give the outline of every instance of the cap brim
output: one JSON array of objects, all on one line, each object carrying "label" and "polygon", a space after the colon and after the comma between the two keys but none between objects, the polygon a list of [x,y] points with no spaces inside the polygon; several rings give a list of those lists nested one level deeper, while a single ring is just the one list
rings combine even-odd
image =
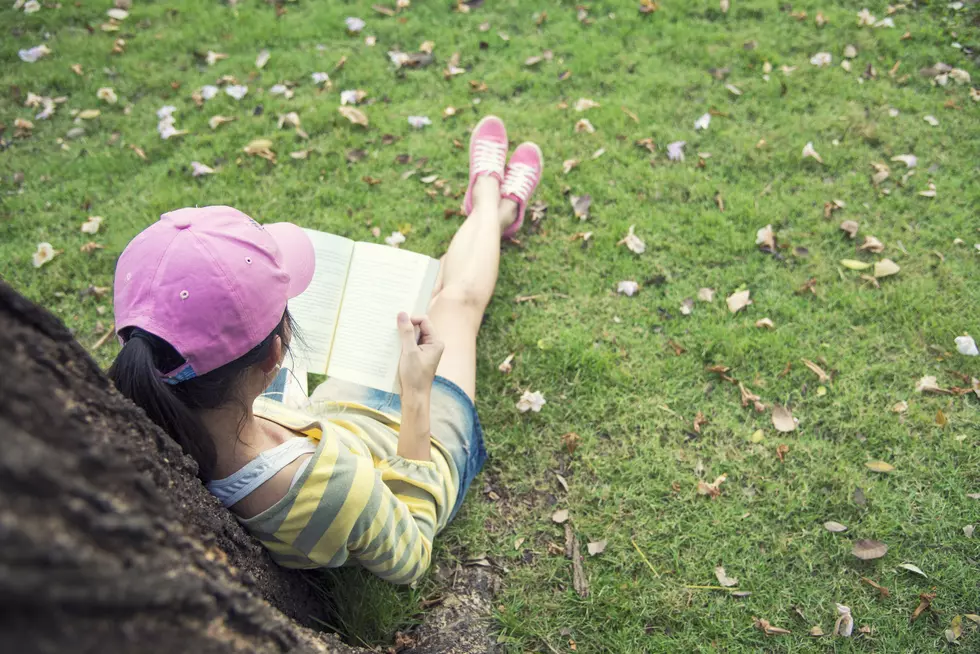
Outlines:
[{"label": "cap brim", "polygon": [[307,289],[315,271],[315,250],[309,237],[302,228],[290,223],[281,222],[264,225],[265,230],[275,239],[282,256],[282,264],[290,279],[288,290],[288,298],[294,298]]}]

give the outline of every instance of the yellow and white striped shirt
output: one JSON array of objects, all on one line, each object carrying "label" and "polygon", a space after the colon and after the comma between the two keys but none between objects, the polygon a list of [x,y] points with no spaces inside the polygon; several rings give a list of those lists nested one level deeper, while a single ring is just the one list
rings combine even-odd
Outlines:
[{"label": "yellow and white striped shirt", "polygon": [[254,413],[319,443],[303,473],[281,500],[260,514],[241,521],[282,566],[296,568],[338,567],[354,561],[391,583],[408,584],[420,578],[430,566],[433,536],[446,526],[457,498],[460,474],[445,447],[433,437],[431,462],[407,460],[396,455],[399,420],[362,405],[342,402],[315,402],[305,411],[292,410],[275,401],[259,397],[254,406]]}]

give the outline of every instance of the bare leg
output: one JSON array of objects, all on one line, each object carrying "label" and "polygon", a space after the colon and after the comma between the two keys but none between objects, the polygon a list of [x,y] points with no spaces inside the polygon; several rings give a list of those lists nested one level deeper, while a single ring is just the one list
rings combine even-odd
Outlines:
[{"label": "bare leg", "polygon": [[480,177],[474,187],[474,209],[456,233],[442,261],[441,288],[430,303],[429,317],[446,346],[436,374],[450,380],[464,390],[470,398],[475,400],[476,378],[476,339],[485,309],[492,297],[498,274],[501,232],[516,218],[517,203],[499,198],[499,184],[493,177]]}]

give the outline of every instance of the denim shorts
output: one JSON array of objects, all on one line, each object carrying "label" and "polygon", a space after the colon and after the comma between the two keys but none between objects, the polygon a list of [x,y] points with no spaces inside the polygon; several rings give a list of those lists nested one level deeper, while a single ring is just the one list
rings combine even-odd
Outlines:
[{"label": "denim shorts", "polygon": [[[459,487],[456,502],[450,515],[450,521],[455,517],[473,480],[482,468],[487,458],[482,428],[475,405],[462,389],[448,379],[437,376],[434,381],[430,407],[430,423],[431,433],[453,459],[459,475]],[[313,396],[325,400],[358,403],[386,414],[401,416],[401,404],[399,395],[335,379],[328,379],[314,391]]]}]

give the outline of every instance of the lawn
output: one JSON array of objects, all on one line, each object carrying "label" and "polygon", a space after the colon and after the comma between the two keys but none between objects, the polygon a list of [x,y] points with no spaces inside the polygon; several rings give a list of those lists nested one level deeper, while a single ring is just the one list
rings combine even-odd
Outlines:
[{"label": "lawn", "polygon": [[[108,21],[110,2],[62,2],[31,14],[3,8],[0,179],[0,277],[62,318],[103,365],[114,357],[110,287],[116,257],[131,237],[167,210],[190,205],[232,204],[261,221],[284,220],[373,242],[401,230],[406,248],[438,256],[458,226],[469,128],[486,113],[504,117],[513,141],[535,140],[548,158],[539,197],[548,207],[504,252],[497,295],[487,313],[479,349],[478,404],[492,458],[437,550],[439,568],[483,556],[504,574],[493,623],[508,652],[920,652],[944,649],[954,616],[980,613],[980,537],[963,528],[980,522],[980,397],[966,390],[980,378],[980,358],[958,354],[954,337],[980,333],[980,183],[980,97],[963,76],[980,86],[980,5],[937,1],[888,13],[884,2],[735,0],[724,14],[715,0],[660,0],[658,11],[638,12],[638,3],[490,0],[463,13],[449,0],[415,2],[391,16],[374,11],[371,2],[137,1],[117,26]],[[386,647],[440,585],[433,575],[416,590],[387,588],[356,571],[343,571],[336,626],[351,640]],[[576,593],[565,546],[562,510],[580,542],[589,594]],[[241,101],[222,92],[197,104],[194,93],[225,76],[249,87]],[[417,52],[426,40],[433,43],[433,64],[396,69],[387,51]],[[367,128],[338,113],[342,91],[359,89]],[[878,279],[841,261],[879,262],[888,258],[901,270]],[[45,121],[26,105],[30,94],[65,99]],[[838,602],[852,609],[854,637],[833,637]],[[851,550],[863,538],[887,544],[884,557],[860,561]],[[160,138],[157,111],[170,105],[180,137]],[[537,414],[515,408],[524,391],[540,391],[547,402]],[[254,139],[270,139],[276,163],[242,152]],[[52,52],[33,64],[20,61],[17,51],[44,43]],[[960,651],[980,650],[980,636],[965,618]],[[61,253],[37,269],[31,257],[43,241]],[[647,248],[639,255],[620,243],[632,224]],[[732,314],[725,298],[749,290],[752,303]],[[587,220],[574,215],[572,198],[591,197]],[[915,392],[926,375],[952,393]],[[935,594],[931,607],[910,623],[921,593]],[[959,70],[937,77],[919,73],[939,61]],[[367,24],[359,34],[348,34],[344,19],[359,16]],[[739,583],[725,589],[714,574],[719,564]],[[670,160],[667,145],[684,140],[684,161]],[[278,119],[295,111],[308,138]],[[104,217],[96,234],[79,231],[93,215]],[[616,292],[620,280],[639,283],[634,296]],[[754,618],[793,633],[768,636]],[[760,399],[744,408],[738,383]],[[853,240],[839,227],[844,220],[859,223]],[[409,116],[428,116],[432,125],[413,129]],[[115,105],[96,96],[101,87],[114,89]],[[315,72],[329,73],[331,89],[313,82]],[[192,160],[215,170],[194,178]],[[879,27],[858,23],[865,6]],[[585,545],[601,541],[606,549],[590,557]],[[831,533],[824,522],[841,522],[848,530]],[[214,115],[236,118],[211,130]],[[823,160],[801,156],[808,142]],[[497,368],[513,352],[512,373]],[[455,52],[459,74],[445,74]]]}]

